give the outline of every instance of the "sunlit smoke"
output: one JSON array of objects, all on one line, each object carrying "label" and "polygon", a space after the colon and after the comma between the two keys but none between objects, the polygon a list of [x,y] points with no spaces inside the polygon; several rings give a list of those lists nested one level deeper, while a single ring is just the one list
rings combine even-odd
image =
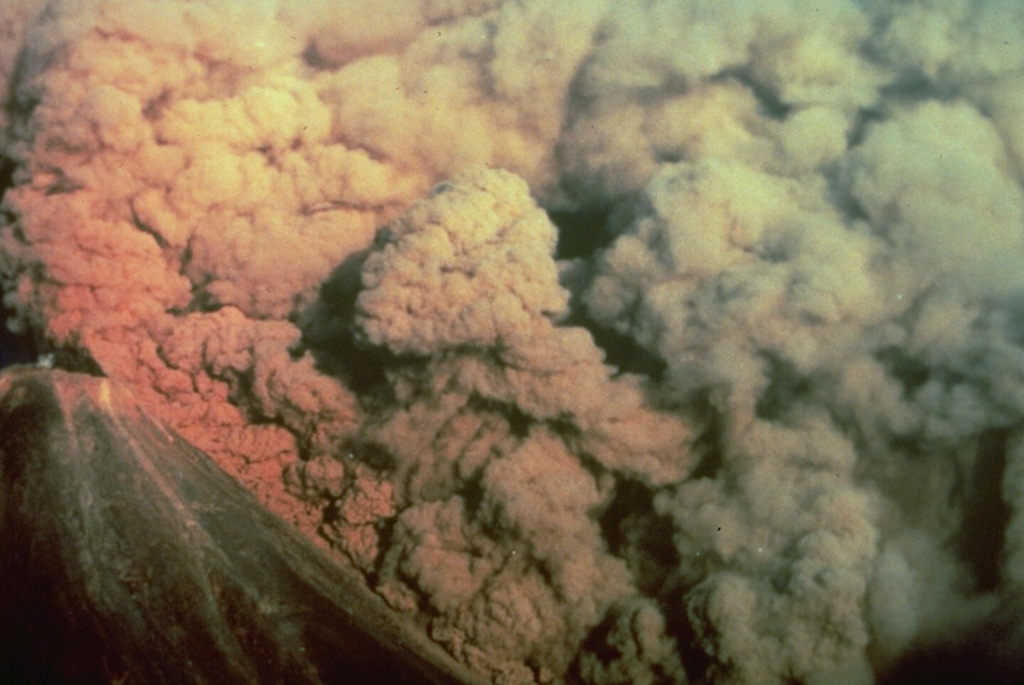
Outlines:
[{"label": "sunlit smoke", "polygon": [[301,529],[330,542],[396,612],[423,612],[431,638],[484,676],[516,682],[864,683],[902,677],[915,659],[977,636],[993,671],[1023,673],[1019,611],[1024,569],[1024,6],[1015,0],[836,0],[829,3],[653,0],[644,2],[440,0],[426,2],[19,0],[0,7],[0,180],[6,188],[0,220],[0,274],[12,328],[131,387],[140,400]]}]

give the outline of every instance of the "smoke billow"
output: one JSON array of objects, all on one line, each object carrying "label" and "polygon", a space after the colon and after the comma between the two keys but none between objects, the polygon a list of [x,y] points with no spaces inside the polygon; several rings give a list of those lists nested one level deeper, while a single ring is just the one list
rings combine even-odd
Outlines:
[{"label": "smoke billow", "polygon": [[1024,6],[1014,0],[772,2],[565,2],[484,0],[376,3],[95,0],[19,0],[0,8],[1,152],[7,181],[0,224],[0,271],[11,325],[47,350],[74,351],[117,380],[299,528],[328,542],[395,610],[418,615],[430,637],[484,676],[510,682],[866,683],[907,678],[961,646],[981,663],[965,679],[1022,675],[1024,545]]}]

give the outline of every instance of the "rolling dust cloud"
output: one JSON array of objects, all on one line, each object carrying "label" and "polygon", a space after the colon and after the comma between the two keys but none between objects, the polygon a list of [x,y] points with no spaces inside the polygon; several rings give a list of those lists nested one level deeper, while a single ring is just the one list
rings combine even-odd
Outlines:
[{"label": "rolling dust cloud", "polygon": [[869,683],[910,681],[922,668],[979,682],[1024,674],[1024,74],[1024,6],[1015,0],[645,1],[446,0],[373,2],[182,0],[7,0],[0,8],[2,201],[0,271],[12,331],[129,387],[147,409],[208,453],[271,508],[358,570],[394,610],[418,615],[430,638],[482,675],[503,682]]}]

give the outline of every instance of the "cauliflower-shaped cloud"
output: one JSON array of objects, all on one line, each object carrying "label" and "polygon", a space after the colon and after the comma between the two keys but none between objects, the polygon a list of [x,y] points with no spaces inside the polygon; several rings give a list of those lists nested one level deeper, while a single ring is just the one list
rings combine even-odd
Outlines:
[{"label": "cauliflower-shaped cloud", "polygon": [[186,0],[10,0],[0,5],[0,277],[10,324],[40,346],[132,387],[141,404],[214,456],[274,509],[338,551],[398,610],[423,610],[432,637],[483,674],[512,681],[871,682],[913,650],[981,627],[1021,579],[1024,259],[1024,15],[1016,0],[844,0],[810,8],[795,0],[516,1],[456,0],[377,2]]},{"label": "cauliflower-shaped cloud", "polygon": [[434,189],[432,198],[416,205],[382,230],[363,267],[363,287],[355,304],[355,329],[369,344],[383,345],[396,354],[431,355],[436,377],[450,378],[453,385],[442,388],[432,381],[435,390],[501,405],[534,420],[556,423],[578,443],[577,449],[597,459],[602,465],[656,481],[679,479],[688,470],[687,443],[690,433],[685,423],[667,413],[647,410],[644,389],[637,377],[613,377],[614,370],[603,363],[603,354],[585,329],[558,325],[557,318],[568,310],[568,293],[560,284],[554,258],[556,229],[530,197],[526,184],[511,174],[477,167]]}]

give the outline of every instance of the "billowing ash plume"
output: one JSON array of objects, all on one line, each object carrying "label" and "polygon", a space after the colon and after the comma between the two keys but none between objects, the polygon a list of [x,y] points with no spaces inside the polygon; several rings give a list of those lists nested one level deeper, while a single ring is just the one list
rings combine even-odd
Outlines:
[{"label": "billowing ash plume", "polygon": [[0,269],[14,328],[31,332],[44,348],[71,351],[133,388],[138,397],[300,528],[326,539],[396,611],[420,612],[431,637],[485,676],[523,682],[581,679],[586,682],[865,683],[903,669],[909,655],[971,635],[999,635],[989,663],[1024,670],[1009,654],[1024,641],[1017,615],[1024,563],[1024,7],[1014,0],[743,2],[402,1],[384,3],[81,0],[12,2],[0,8],[3,152],[8,185],[0,234]]}]

